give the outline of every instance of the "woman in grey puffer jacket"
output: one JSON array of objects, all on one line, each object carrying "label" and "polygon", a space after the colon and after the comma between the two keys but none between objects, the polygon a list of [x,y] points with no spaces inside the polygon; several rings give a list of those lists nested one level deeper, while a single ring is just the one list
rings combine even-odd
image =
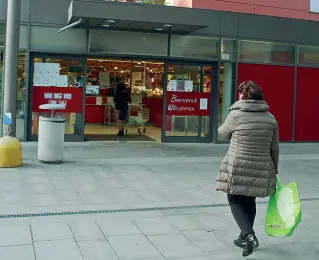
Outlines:
[{"label": "woman in grey puffer jacket", "polygon": [[241,231],[239,239],[235,240],[234,244],[239,247],[243,248],[243,256],[247,256],[253,253],[253,249],[259,246],[253,227],[256,214],[256,197],[267,197],[273,195],[276,189],[276,175],[278,172],[279,150],[278,125],[276,120],[270,112],[267,104],[263,99],[263,94],[259,86],[254,81],[248,81],[241,84],[238,89],[241,98],[230,108],[230,112],[224,124],[220,127],[218,132],[222,136],[230,139],[230,144],[229,149],[220,167],[217,179],[217,189],[226,192],[232,213]]}]

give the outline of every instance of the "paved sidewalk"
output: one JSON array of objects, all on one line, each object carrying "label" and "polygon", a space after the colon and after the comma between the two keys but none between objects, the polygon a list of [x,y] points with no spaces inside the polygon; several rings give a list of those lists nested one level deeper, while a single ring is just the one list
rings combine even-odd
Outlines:
[{"label": "paved sidewalk", "polygon": [[[59,165],[43,165],[36,162],[36,145],[28,142],[24,147],[24,167],[17,169],[0,169],[0,251],[1,259],[10,260],[107,260],[129,259],[160,260],[166,259],[205,260],[237,260],[241,258],[241,251],[232,245],[233,239],[237,237],[239,232],[226,204],[225,194],[215,191],[215,177],[222,157],[227,149],[227,145],[172,145],[153,143],[98,143],[66,144],[65,154],[66,163]],[[292,237],[279,239],[267,237],[264,231],[264,218],[267,205],[259,199],[256,229],[262,246],[248,259],[267,260],[281,260],[318,259],[319,247],[319,224],[317,220],[319,212],[319,144],[281,144],[280,178],[283,184],[295,180],[299,186],[303,210],[303,222]]]}]

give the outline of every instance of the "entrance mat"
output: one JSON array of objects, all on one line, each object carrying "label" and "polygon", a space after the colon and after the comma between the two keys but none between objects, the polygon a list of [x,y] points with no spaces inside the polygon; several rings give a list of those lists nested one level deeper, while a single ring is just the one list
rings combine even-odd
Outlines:
[{"label": "entrance mat", "polygon": [[[210,204],[206,205],[199,205],[181,206],[159,207],[142,208],[120,209],[97,210],[85,211],[73,211],[57,212],[37,213],[25,214],[27,213],[9,214],[1,214],[0,219],[11,219],[22,218],[45,217],[60,216],[81,215],[104,214],[126,213],[147,212],[160,211],[162,212],[176,210],[186,210],[211,208],[215,208],[228,207],[230,204]],[[299,199],[303,202],[319,201],[319,198],[306,198],[304,199]],[[257,202],[258,205],[267,205],[268,203],[266,200],[261,202]]]},{"label": "entrance mat", "polygon": [[122,136],[112,135],[92,134],[88,134],[90,135],[85,135],[85,141],[113,141],[111,142],[117,141],[121,141],[125,142],[134,141],[138,142],[145,141],[155,141],[155,140],[145,135],[128,135]]}]

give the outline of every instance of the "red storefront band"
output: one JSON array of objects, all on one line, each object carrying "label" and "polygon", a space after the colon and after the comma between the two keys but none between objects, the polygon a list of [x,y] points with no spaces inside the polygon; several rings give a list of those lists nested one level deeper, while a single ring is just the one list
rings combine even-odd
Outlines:
[{"label": "red storefront band", "polygon": [[62,112],[71,113],[82,113],[83,97],[83,88],[65,87],[50,87],[34,86],[33,89],[32,112],[44,112],[38,108],[43,104],[56,104],[65,103],[67,108]]}]

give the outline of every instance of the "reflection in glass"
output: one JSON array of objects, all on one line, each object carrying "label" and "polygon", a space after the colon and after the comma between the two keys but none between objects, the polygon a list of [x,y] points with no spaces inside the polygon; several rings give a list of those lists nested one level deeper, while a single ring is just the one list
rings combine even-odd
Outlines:
[{"label": "reflection in glass", "polygon": [[[42,87],[58,87],[81,88],[84,86],[84,81],[83,77],[84,73],[84,68],[80,60],[66,59],[60,59],[48,57],[44,58],[35,58],[33,63],[34,67],[33,86]],[[65,126],[65,134],[70,134],[81,135],[81,114],[60,112],[55,115],[57,116],[64,117],[66,121]],[[33,111],[32,114],[32,134],[37,136],[38,132],[38,128],[39,120],[40,113]],[[43,115],[47,116],[50,114],[43,111]],[[48,103],[53,101],[48,100]],[[82,103],[82,100],[78,101]]]},{"label": "reflection in glass", "polygon": [[[19,52],[18,59],[18,71],[17,92],[16,115],[16,137],[20,140],[24,140],[24,126],[25,106],[26,83],[26,69],[25,71],[26,63],[26,53],[24,52]],[[3,95],[2,90],[3,92],[4,64],[4,52],[0,52],[0,85],[1,89],[0,93],[0,97],[1,101],[3,99]],[[0,111],[0,115],[2,119],[3,108],[1,106]],[[1,133],[2,131],[2,122],[0,119],[1,123],[0,121]]]},{"label": "reflection in glass", "polygon": [[[211,88],[211,67],[206,67],[183,65],[168,65],[168,91],[193,92],[210,92]],[[207,136],[209,132],[209,117],[166,115],[166,127],[165,136]],[[204,79],[203,86],[200,85],[201,83],[200,77],[202,72],[204,75]],[[201,133],[199,132],[201,128]]]},{"label": "reflection in glass", "polygon": [[243,40],[239,42],[239,60],[242,61],[258,62],[263,63],[282,63],[293,64],[295,59],[295,46],[291,44],[283,44],[267,42],[250,41]]},{"label": "reflection in glass", "polygon": [[89,30],[90,36],[89,51],[97,53],[124,54],[146,55],[159,56],[167,56],[168,34],[151,33],[139,32],[117,31],[109,30]]},{"label": "reflection in glass", "polygon": [[236,40],[226,39],[222,39],[221,42],[221,60],[226,60],[224,61],[231,60],[236,60]]},{"label": "reflection in glass", "polygon": [[315,46],[299,46],[298,55],[299,59],[299,64],[319,64],[319,47]]},{"label": "reflection in glass", "polygon": [[86,30],[81,28],[72,28],[67,30],[62,33],[57,33],[60,27],[31,25],[31,30],[30,45],[33,50],[56,51],[61,52],[86,52]]},{"label": "reflection in glass", "polygon": [[217,58],[217,47],[218,39],[209,37],[196,36],[182,35],[172,35],[171,40],[171,44],[170,55],[174,57],[180,57],[201,58],[210,59]]},{"label": "reflection in glass", "polygon": [[[129,114],[127,123],[127,135],[134,138],[135,141],[146,136],[154,140],[161,141],[161,134],[163,103],[164,63],[159,61],[130,60],[109,58],[92,58],[87,59],[87,67],[88,71],[86,81],[87,88],[92,85],[98,86],[100,92],[96,93],[86,93],[86,106],[85,104],[86,114],[85,138],[89,140],[94,137],[103,140],[117,140],[116,137],[118,130],[116,126],[116,115],[113,98],[116,91],[116,87],[119,82],[124,82],[131,95],[132,103],[129,107]],[[137,123],[145,121],[146,130],[143,129],[140,137],[137,128]],[[96,100],[100,100],[99,104]]]}]

